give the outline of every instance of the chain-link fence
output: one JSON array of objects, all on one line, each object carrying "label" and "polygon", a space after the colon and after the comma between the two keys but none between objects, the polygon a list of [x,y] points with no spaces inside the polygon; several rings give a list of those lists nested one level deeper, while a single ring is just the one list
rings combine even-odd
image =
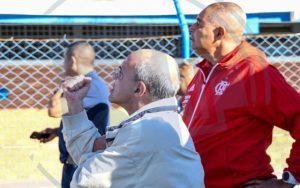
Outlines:
[{"label": "chain-link fence", "polygon": [[[0,91],[5,92],[0,94],[0,108],[45,108],[48,100],[49,96],[61,81],[63,77],[63,68],[62,64],[63,60],[64,47],[72,41],[67,39],[33,40],[24,39],[22,40],[0,40],[0,85]],[[177,58],[181,56],[181,36],[164,36],[166,37],[148,38],[124,39],[108,39],[94,40],[87,41],[95,48],[96,54],[96,71],[110,84],[112,80],[111,76],[111,72],[116,65],[120,64],[123,59],[131,52],[143,48],[147,48],[159,50],[167,53]],[[271,63],[278,67],[291,85],[300,91],[300,66],[298,59],[300,56],[300,34],[289,35],[248,36],[247,40],[264,51],[270,59]],[[6,97],[5,91],[8,91],[8,97]],[[191,56],[195,57],[194,52]]]},{"label": "chain-link fence", "polygon": [[266,35],[248,36],[247,39],[250,43],[259,48],[266,54],[269,59],[270,63],[277,67],[284,76],[289,83],[300,93],[300,33],[297,34],[292,34],[270,35]]}]

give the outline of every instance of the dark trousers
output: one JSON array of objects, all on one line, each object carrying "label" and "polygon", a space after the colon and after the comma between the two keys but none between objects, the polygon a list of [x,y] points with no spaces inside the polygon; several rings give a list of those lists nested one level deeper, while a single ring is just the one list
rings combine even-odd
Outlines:
[{"label": "dark trousers", "polygon": [[64,188],[70,188],[70,184],[72,179],[72,177],[77,167],[76,165],[68,164],[63,164],[62,176],[61,187]]}]

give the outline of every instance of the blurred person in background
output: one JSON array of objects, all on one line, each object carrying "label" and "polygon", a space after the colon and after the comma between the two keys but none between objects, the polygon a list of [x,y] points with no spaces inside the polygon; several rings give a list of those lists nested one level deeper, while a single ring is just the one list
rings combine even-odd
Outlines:
[{"label": "blurred person in background", "polygon": [[187,90],[187,88],[189,84],[193,78],[196,72],[196,68],[190,63],[186,60],[182,60],[184,61],[180,64],[179,65],[180,81],[180,85],[179,89],[177,93],[178,105],[179,112],[181,113],[183,109],[182,106],[182,96],[184,96]]},{"label": "blurred person in background", "polygon": [[179,64],[180,82],[180,87],[177,93],[178,96],[184,96],[187,90],[187,88],[189,84],[193,78],[196,72],[196,67],[192,66],[194,65],[190,63],[186,60],[185,60],[180,64]]},{"label": "blurred person in background", "polygon": [[[71,76],[84,75],[91,79],[91,86],[89,89],[87,94],[83,100],[83,106],[87,111],[88,118],[95,124],[100,134],[105,134],[106,128],[109,122],[109,103],[108,98],[109,92],[106,84],[103,79],[99,77],[94,69],[95,52],[91,45],[83,41],[79,41],[71,44],[66,48],[64,62],[65,76]],[[55,128],[47,128],[40,132],[36,132],[32,136],[38,135],[38,139],[43,143],[46,143],[58,136],[59,142],[60,160],[63,164],[62,178],[61,185],[64,188],[70,187],[70,183],[73,175],[77,167],[66,148],[65,142],[62,135],[63,123],[61,122],[59,127]],[[58,90],[51,96],[48,105],[48,115],[51,117],[60,118],[63,114],[68,112],[68,108],[61,85]]]},{"label": "blurred person in background", "polygon": [[[196,149],[201,156],[205,174],[205,187],[210,188],[223,188],[244,187],[248,188],[273,187],[293,187],[300,182],[300,94],[286,82],[284,78],[276,68],[269,64],[263,52],[244,41],[243,34],[246,23],[246,16],[244,12],[237,4],[230,2],[219,2],[208,5],[197,17],[197,21],[190,28],[193,50],[205,59],[197,65],[200,70],[189,85],[183,100],[183,118],[192,136]],[[274,125],[289,132],[292,138],[295,139],[287,162],[287,166],[283,171],[283,176],[278,179],[273,173],[273,169],[270,163],[271,160],[266,151],[272,142],[272,133]]]}]

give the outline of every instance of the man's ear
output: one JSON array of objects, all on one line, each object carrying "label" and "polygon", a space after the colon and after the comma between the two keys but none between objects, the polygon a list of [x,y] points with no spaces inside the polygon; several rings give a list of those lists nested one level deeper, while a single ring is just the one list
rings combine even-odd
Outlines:
[{"label": "man's ear", "polygon": [[224,27],[218,27],[215,29],[215,33],[216,39],[220,39],[224,37],[226,31]]},{"label": "man's ear", "polygon": [[134,91],[135,95],[142,96],[146,93],[147,89],[147,88],[144,82],[140,81],[137,82],[137,83]]},{"label": "man's ear", "polygon": [[78,73],[78,66],[77,61],[75,57],[76,56],[71,56],[70,61],[71,61],[70,64],[71,68],[74,72]]}]

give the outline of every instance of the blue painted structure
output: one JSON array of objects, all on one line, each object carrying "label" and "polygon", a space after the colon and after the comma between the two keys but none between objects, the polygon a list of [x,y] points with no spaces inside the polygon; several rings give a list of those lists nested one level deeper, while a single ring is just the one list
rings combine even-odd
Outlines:
[{"label": "blue painted structure", "polygon": [[[174,4],[178,15],[144,16],[64,16],[58,15],[54,16],[44,15],[0,15],[0,24],[62,24],[60,25],[69,24],[78,24],[113,25],[122,25],[149,24],[156,24],[171,25],[178,24],[178,20],[179,22],[182,33],[183,55],[182,53],[183,58],[190,58],[190,42],[189,37],[188,24],[194,23],[197,15],[183,15],[180,9],[179,0],[174,0]],[[247,23],[246,34],[259,34],[259,24],[263,22],[271,23],[291,21],[291,12],[276,12],[272,13],[251,13],[247,14]]]},{"label": "blue painted structure", "polygon": [[260,32],[259,29],[259,24],[264,22],[267,23],[276,23],[292,21],[291,20],[292,17],[291,12],[275,12],[271,13],[271,12],[269,13],[251,13],[247,14],[247,23],[246,34],[257,34]]},{"label": "blue painted structure", "polygon": [[185,18],[184,14],[182,12],[180,5],[179,0],[173,0],[175,8],[176,8],[177,15],[179,22],[181,31],[182,39],[182,57],[185,59],[190,58],[190,43],[189,30],[188,25]]},{"label": "blue painted structure", "polygon": [[[43,15],[10,15],[2,14],[0,17],[0,24],[178,24],[178,20],[177,15],[148,16],[67,16],[57,15],[53,16]],[[279,12],[277,13],[253,13],[247,14],[247,22],[251,22],[251,24],[257,23],[256,25],[262,22],[283,22],[291,20],[291,12]],[[186,24],[190,24],[194,23],[197,15],[185,15]],[[252,33],[254,32],[248,31],[246,33]]]}]

